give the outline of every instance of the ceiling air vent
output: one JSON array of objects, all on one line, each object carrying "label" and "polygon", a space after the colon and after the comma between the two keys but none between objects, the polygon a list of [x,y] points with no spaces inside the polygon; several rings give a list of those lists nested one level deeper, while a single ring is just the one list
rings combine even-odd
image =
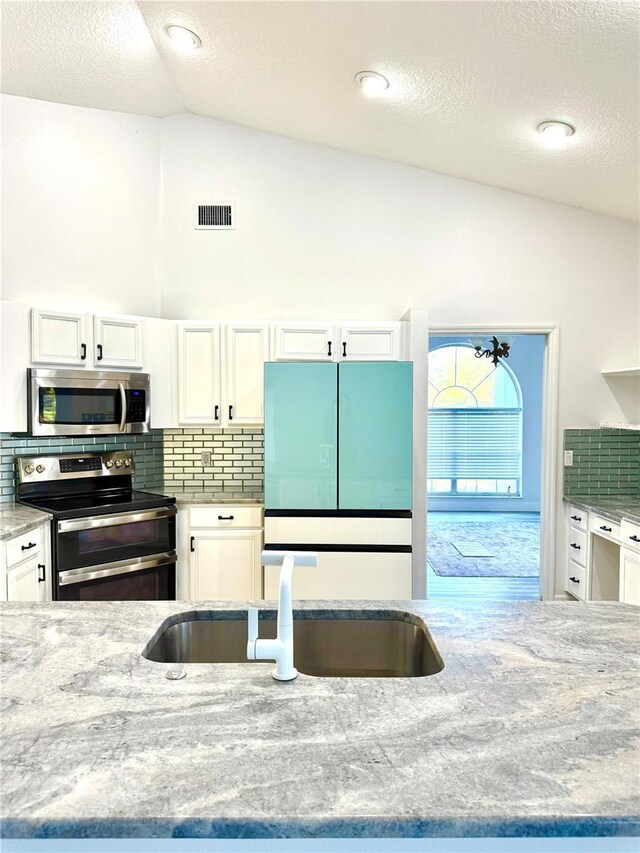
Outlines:
[{"label": "ceiling air vent", "polygon": [[232,202],[220,202],[214,203],[211,202],[207,203],[197,203],[195,206],[195,217],[194,228],[204,230],[226,230],[235,229],[235,204]]}]

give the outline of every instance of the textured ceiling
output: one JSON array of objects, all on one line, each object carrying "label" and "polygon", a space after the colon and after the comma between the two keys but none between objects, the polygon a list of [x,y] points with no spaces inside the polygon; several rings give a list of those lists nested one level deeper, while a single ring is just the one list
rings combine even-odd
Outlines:
[{"label": "textured ceiling", "polygon": [[[300,139],[383,158],[535,196],[629,218],[638,218],[639,75],[638,70],[640,6],[635,2],[564,2],[560,0],[511,2],[368,2],[264,2],[54,2],[12,2],[3,4],[3,88],[5,92],[68,103],[161,116],[185,110]],[[561,151],[541,147],[535,129],[540,120],[562,117],[578,129]],[[352,79],[360,69],[378,70],[391,80],[391,88],[378,100],[364,98]],[[163,33],[168,22],[186,25],[201,35],[203,48],[191,53],[177,52]]]}]

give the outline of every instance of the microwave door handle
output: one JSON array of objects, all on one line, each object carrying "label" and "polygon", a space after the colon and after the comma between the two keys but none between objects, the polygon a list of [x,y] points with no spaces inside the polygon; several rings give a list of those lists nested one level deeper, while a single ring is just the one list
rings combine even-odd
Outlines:
[{"label": "microwave door handle", "polygon": [[119,382],[118,385],[120,393],[121,403],[121,417],[119,427],[119,432],[124,432],[126,427],[127,405],[126,394],[123,382]]}]

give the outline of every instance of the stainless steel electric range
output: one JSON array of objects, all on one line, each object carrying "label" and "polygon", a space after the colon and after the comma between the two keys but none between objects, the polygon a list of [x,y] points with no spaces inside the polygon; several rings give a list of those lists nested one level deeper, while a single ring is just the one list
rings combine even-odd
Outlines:
[{"label": "stainless steel electric range", "polygon": [[175,498],[134,490],[132,484],[134,461],[131,452],[121,451],[109,453],[90,453],[79,455],[24,457],[18,459],[18,501],[51,514],[53,598],[59,600],[174,600],[176,596],[176,519]]}]

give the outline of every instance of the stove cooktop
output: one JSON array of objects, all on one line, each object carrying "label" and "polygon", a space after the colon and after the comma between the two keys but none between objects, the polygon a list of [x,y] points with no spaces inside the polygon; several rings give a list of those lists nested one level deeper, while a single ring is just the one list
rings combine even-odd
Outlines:
[{"label": "stove cooktop", "polygon": [[57,519],[65,519],[125,512],[132,512],[139,509],[155,508],[175,505],[175,498],[153,493],[140,491],[119,490],[114,492],[89,493],[50,497],[40,496],[33,498],[23,498],[20,502],[37,509],[50,513]]}]

